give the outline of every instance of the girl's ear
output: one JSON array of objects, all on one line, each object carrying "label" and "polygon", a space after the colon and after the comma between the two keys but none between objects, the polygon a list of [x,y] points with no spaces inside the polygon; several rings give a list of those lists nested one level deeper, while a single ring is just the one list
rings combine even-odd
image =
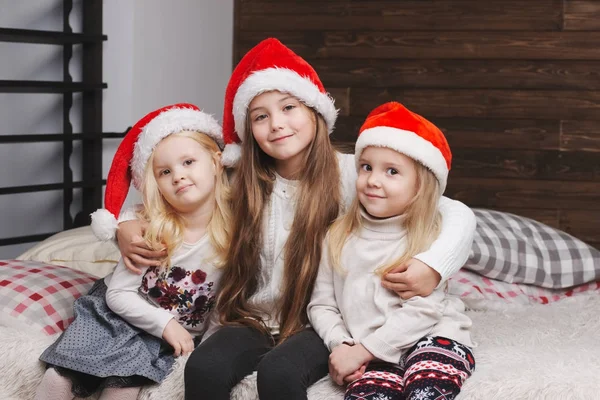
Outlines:
[{"label": "girl's ear", "polygon": [[216,176],[218,171],[222,168],[221,160],[222,152],[218,151],[218,152],[213,153],[213,171]]}]

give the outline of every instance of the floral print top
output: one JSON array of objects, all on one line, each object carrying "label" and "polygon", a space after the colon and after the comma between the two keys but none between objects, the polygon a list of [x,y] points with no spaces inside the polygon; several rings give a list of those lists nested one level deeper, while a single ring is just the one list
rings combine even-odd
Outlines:
[{"label": "floral print top", "polygon": [[157,337],[161,337],[167,324],[174,319],[193,334],[202,334],[209,328],[210,315],[215,306],[222,271],[215,266],[214,252],[208,236],[207,234],[195,244],[184,243],[175,252],[171,260],[172,268],[160,267],[148,267],[142,276],[128,271],[121,260],[112,274],[104,278],[107,285],[107,303],[112,310],[133,325]]},{"label": "floral print top", "polygon": [[216,299],[214,287],[215,281],[207,281],[208,274],[200,268],[191,270],[175,265],[169,270],[163,267],[150,267],[143,276],[142,283],[139,289],[140,294],[150,302],[155,305],[171,312],[182,326],[190,330],[197,330],[198,327],[203,328],[209,312],[214,308]]}]

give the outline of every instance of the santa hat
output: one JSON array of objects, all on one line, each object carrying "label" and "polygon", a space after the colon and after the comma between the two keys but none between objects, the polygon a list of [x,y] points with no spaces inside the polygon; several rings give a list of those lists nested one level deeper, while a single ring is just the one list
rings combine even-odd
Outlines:
[{"label": "santa hat", "polygon": [[224,140],[226,144],[221,161],[226,166],[235,166],[241,155],[241,148],[240,144],[244,139],[246,120],[249,105],[253,98],[262,93],[275,90],[291,94],[308,106],[316,110],[325,120],[329,133],[333,131],[338,112],[334,105],[334,101],[325,90],[315,70],[306,61],[276,39],[270,38],[261,42],[245,54],[234,70],[226,89],[223,122],[223,128]]},{"label": "santa hat", "polygon": [[198,131],[206,134],[216,141],[219,147],[223,148],[222,130],[217,121],[210,115],[203,112],[195,105],[184,103],[164,107],[147,114],[130,129],[120,144],[115,154],[108,174],[105,195],[105,209],[99,209],[91,214],[92,220],[91,226],[94,233],[100,240],[109,240],[114,238],[117,226],[117,218],[128,193],[131,181],[136,189],[140,190],[146,164],[154,149],[160,141],[171,134],[183,131]]},{"label": "santa hat", "polygon": [[369,146],[385,147],[392,149],[412,158],[431,170],[439,181],[441,193],[445,190],[448,175],[451,165],[451,151],[444,135],[435,125],[421,116],[412,112],[399,103],[395,102],[388,102],[374,109],[367,117],[360,130],[355,149],[355,158],[358,167],[360,157],[363,150]]}]

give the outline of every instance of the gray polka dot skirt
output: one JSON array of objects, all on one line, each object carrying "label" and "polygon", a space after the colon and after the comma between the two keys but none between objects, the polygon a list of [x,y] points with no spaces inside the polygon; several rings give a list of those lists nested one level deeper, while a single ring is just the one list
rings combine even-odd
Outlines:
[{"label": "gray polka dot skirt", "polygon": [[166,377],[174,362],[173,349],[161,339],[131,325],[110,310],[106,303],[105,296],[107,287],[103,279],[98,279],[88,294],[77,299],[74,304],[74,320],[55,342],[44,351],[39,359],[73,382],[72,393],[80,397],[86,397],[106,387],[125,387],[140,386],[154,382],[159,383]]}]

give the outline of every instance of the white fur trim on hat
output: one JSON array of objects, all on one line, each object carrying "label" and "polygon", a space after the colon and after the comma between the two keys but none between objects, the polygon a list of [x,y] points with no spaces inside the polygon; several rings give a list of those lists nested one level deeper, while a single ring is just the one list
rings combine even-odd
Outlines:
[{"label": "white fur trim on hat", "polygon": [[117,220],[114,215],[105,209],[99,209],[89,215],[91,215],[91,228],[95,236],[99,239],[103,241],[108,241],[114,239],[118,225]]},{"label": "white fur trim on hat", "polygon": [[390,148],[408,156],[417,161],[432,171],[440,183],[440,193],[443,193],[445,189],[449,172],[446,161],[440,150],[427,140],[413,132],[385,126],[380,126],[364,130],[359,136],[356,143],[355,152],[355,157],[357,169],[359,168],[359,160],[362,153],[365,148],[370,146]]},{"label": "white fur trim on hat", "polygon": [[140,191],[142,178],[146,164],[156,145],[163,139],[171,134],[187,130],[192,131],[198,131],[207,134],[216,141],[221,149],[224,145],[221,128],[217,121],[212,116],[201,111],[185,108],[172,108],[160,114],[150,121],[143,129],[134,147],[134,153],[131,162],[132,177],[134,186]]},{"label": "white fur trim on hat", "polygon": [[321,92],[317,86],[309,79],[300,75],[296,72],[289,69],[272,67],[252,73],[240,86],[237,91],[233,101],[233,113],[235,124],[235,129],[240,140],[244,140],[245,127],[248,108],[253,98],[262,93],[275,90],[293,95],[309,107],[314,108],[318,113],[322,115],[327,125],[330,135],[333,130],[338,112],[335,107],[333,98],[328,94]]},{"label": "white fur trim on hat", "polygon": [[241,157],[242,150],[240,145],[236,143],[227,144],[224,149],[221,156],[221,164],[226,167],[232,167],[238,163]]}]

